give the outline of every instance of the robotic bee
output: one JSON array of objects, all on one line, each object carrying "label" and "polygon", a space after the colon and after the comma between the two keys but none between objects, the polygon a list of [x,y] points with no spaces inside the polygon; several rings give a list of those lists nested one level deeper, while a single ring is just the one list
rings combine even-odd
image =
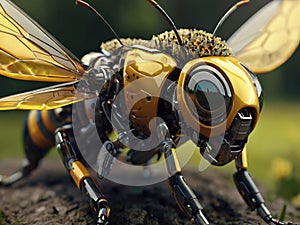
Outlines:
[{"label": "robotic bee", "polygon": [[[275,0],[268,3],[235,32],[226,43],[214,35],[217,29],[233,10],[248,1],[242,1],[233,6],[221,20],[213,34],[194,29],[177,29],[173,22],[161,7],[153,0],[147,0],[160,11],[171,25],[172,30],[153,36],[151,40],[133,39],[120,39],[110,27],[117,39],[102,44],[102,53],[88,53],[80,61],[20,9],[8,0],[0,0],[0,74],[15,79],[49,82],[61,82],[61,84],[16,95],[0,98],[0,110],[30,110],[26,120],[24,132],[24,146],[27,157],[21,170],[9,176],[0,176],[0,185],[10,185],[30,174],[51,148],[56,145],[66,167],[78,188],[86,195],[97,215],[97,224],[106,224],[109,218],[110,210],[107,199],[96,184],[89,171],[90,167],[94,168],[100,178],[109,178],[114,166],[114,162],[126,151],[126,161],[136,165],[148,165],[154,157],[164,157],[170,188],[181,210],[197,224],[210,224],[203,213],[202,206],[182,175],[177,148],[185,137],[189,137],[199,148],[202,155],[211,165],[221,166],[235,160],[237,171],[234,175],[235,184],[248,206],[257,213],[266,223],[281,224],[290,224],[274,219],[266,206],[263,198],[247,171],[246,145],[248,137],[255,127],[262,108],[262,89],[255,73],[265,73],[273,70],[285,62],[298,47],[300,38],[300,22],[298,18],[300,11],[300,0]],[[95,10],[85,2],[79,0],[76,2]]]}]

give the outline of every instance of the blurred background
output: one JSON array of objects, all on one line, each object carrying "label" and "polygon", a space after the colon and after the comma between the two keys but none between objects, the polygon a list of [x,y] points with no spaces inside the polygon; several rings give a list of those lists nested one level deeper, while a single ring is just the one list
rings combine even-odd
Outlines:
[{"label": "blurred background", "polygon": [[[259,76],[264,89],[264,106],[259,123],[249,140],[248,149],[250,170],[255,178],[266,184],[269,188],[273,188],[280,195],[297,202],[298,191],[295,187],[300,187],[300,179],[296,172],[300,157],[300,120],[299,116],[300,110],[300,47],[289,60],[289,61],[273,72]],[[88,9],[75,5],[75,0],[13,0],[17,5],[25,11],[79,58],[91,51],[99,51],[101,42],[115,38],[99,18]],[[170,29],[164,18],[145,0],[90,0],[89,2],[102,14],[121,37],[131,37],[149,39],[154,35]],[[221,17],[237,1],[233,0],[184,0],[160,0],[159,2],[174,20],[178,28],[190,28],[203,29],[211,33]],[[11,158],[21,158],[23,154],[21,144],[21,134],[25,112],[0,112],[0,119],[1,128],[0,135],[1,148],[0,153],[0,159]],[[252,0],[251,3],[238,9],[234,14],[229,17],[218,32],[218,36],[226,40],[249,17],[265,4],[268,0]],[[48,85],[44,83],[23,81],[19,81],[0,77],[0,97],[21,92]],[[233,172],[233,166],[226,166],[225,171]]]}]

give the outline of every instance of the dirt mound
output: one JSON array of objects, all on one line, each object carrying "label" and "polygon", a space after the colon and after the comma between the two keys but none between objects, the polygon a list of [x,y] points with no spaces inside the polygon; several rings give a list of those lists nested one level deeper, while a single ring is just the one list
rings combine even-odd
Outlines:
[{"label": "dirt mound", "polygon": [[[33,224],[38,225],[54,224],[75,225],[95,224],[95,215],[89,207],[87,202],[76,187],[63,166],[60,160],[46,160],[38,171],[31,177],[8,188],[0,187],[0,225],[12,224],[17,225]],[[133,187],[116,184],[109,181],[102,180],[102,190],[106,195],[112,209],[110,221],[109,225],[152,225],[167,224],[171,225],[188,224],[193,224],[180,211],[170,193],[167,182],[162,182],[158,184],[144,187]],[[230,176],[217,173],[213,169],[200,173],[191,169],[184,169],[183,173],[187,181],[195,191],[201,202],[204,207],[204,211],[211,224],[264,224],[260,218],[253,212],[250,212],[247,208],[233,184]],[[11,160],[0,161],[0,173],[8,173],[17,168],[18,162]],[[279,213],[284,203],[282,200],[276,200],[267,204],[274,213]],[[296,218],[296,210],[290,206],[288,208],[287,218],[291,220],[300,221],[300,217]]]}]

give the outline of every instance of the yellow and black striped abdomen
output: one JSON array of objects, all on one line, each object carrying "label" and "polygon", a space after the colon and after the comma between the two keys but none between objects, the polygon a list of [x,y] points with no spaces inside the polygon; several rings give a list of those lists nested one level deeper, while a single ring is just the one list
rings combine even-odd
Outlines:
[{"label": "yellow and black striped abdomen", "polygon": [[47,152],[55,145],[54,134],[55,130],[62,124],[58,119],[53,110],[44,110],[42,111],[34,110],[29,112],[27,117],[25,121],[24,132],[24,146],[27,157],[31,163],[37,164],[40,159],[44,157]]}]

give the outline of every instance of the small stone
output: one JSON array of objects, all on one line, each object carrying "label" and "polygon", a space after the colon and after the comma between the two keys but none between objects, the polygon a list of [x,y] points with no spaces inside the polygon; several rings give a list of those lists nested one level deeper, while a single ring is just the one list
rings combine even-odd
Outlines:
[{"label": "small stone", "polygon": [[67,207],[63,206],[53,206],[53,213],[55,214],[57,214],[61,216],[67,215],[66,214],[68,210]]},{"label": "small stone", "polygon": [[42,206],[36,209],[36,213],[40,213],[46,210],[46,207],[44,206]]}]

